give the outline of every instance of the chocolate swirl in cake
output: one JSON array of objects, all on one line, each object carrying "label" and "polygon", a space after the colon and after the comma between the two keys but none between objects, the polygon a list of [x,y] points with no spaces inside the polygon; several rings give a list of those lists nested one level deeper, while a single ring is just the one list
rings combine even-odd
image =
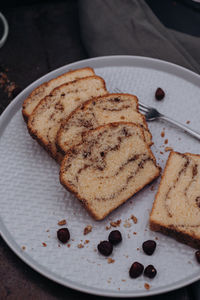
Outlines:
[{"label": "chocolate swirl in cake", "polygon": [[183,154],[172,151],[169,156],[155,199],[150,217],[150,228],[155,231],[159,231],[193,247],[198,248],[200,247],[200,155],[188,153]]},{"label": "chocolate swirl in cake", "polygon": [[83,143],[74,147],[72,150],[69,150],[61,165],[60,178],[62,184],[77,195],[77,196],[96,219],[102,219],[111,211],[124,202],[135,193],[160,174],[160,169],[156,166],[155,159],[152,153],[144,140],[144,134],[140,127],[132,123],[122,123],[113,123],[99,127],[90,131],[83,135]]},{"label": "chocolate swirl in cake", "polygon": [[121,120],[135,123],[141,126],[144,131],[145,139],[150,146],[152,144],[151,135],[148,129],[148,127],[143,115],[139,113],[137,105],[138,101],[134,95],[124,94],[111,94],[101,97],[97,98],[95,101],[93,100],[88,101],[74,111],[62,124],[60,129],[57,134],[57,141],[56,141],[58,150],[65,154],[68,151],[70,147],[74,146],[82,142],[82,137],[87,131],[112,122],[117,122]]}]

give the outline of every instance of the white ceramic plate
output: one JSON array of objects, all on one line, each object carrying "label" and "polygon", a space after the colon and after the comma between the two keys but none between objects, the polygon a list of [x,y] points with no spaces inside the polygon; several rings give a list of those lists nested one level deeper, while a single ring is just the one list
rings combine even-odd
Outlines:
[{"label": "white ceramic plate", "polygon": [[[153,295],[182,287],[200,278],[199,267],[194,258],[194,249],[179,243],[158,233],[151,232],[148,228],[148,218],[159,181],[153,183],[154,191],[148,186],[119,208],[102,222],[95,222],[87,213],[76,198],[65,190],[59,183],[59,167],[29,135],[21,114],[21,104],[30,92],[38,85],[71,69],[87,66],[93,67],[96,73],[104,78],[110,93],[116,87],[124,92],[133,93],[143,102],[156,107],[161,111],[183,123],[190,121],[189,126],[195,129],[200,128],[200,77],[196,74],[179,66],[158,60],[143,57],[123,56],[111,56],[95,58],[74,63],[58,69],[44,76],[25,89],[9,106],[2,115],[0,121],[0,216],[0,227],[3,238],[14,252],[31,267],[52,280],[77,290],[99,295],[121,297],[131,297]],[[182,152],[200,153],[200,143],[190,136],[166,123],[156,121],[148,124],[153,136],[154,145],[152,149],[160,166],[164,167],[168,154],[163,150],[167,145],[176,150]],[[111,256],[116,262],[108,264],[107,259],[97,253],[95,249],[100,240],[106,240],[110,231],[105,228],[110,222],[121,219],[121,224],[119,228],[123,236],[123,242],[115,248]],[[158,276],[151,281],[142,276],[137,279],[130,279],[128,273],[129,268],[134,261],[138,261],[146,265],[153,264],[158,271]],[[66,219],[71,234],[70,249],[65,245],[59,245],[56,235],[58,220]],[[140,248],[144,240],[157,238],[157,249],[152,256],[146,256]],[[165,100],[158,102],[154,99],[154,94],[157,87],[162,87],[166,93]],[[134,225],[133,220],[129,220],[130,227],[125,227],[126,220],[130,218],[133,213],[138,219],[138,223]],[[83,230],[88,223],[93,226],[92,232],[84,237]],[[76,246],[87,239],[91,241],[81,249]],[[150,284],[150,289],[146,290],[143,286],[146,282]],[[160,136],[165,127],[165,138]],[[168,144],[164,144],[164,139],[168,139]],[[41,243],[46,243],[46,247]]]}]

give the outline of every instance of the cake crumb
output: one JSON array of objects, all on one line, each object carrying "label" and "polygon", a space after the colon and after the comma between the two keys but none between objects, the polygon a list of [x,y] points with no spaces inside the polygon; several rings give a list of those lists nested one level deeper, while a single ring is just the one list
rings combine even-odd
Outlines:
[{"label": "cake crumb", "polygon": [[141,249],[139,248],[135,249],[138,251]]},{"label": "cake crumb", "polygon": [[161,133],[161,137],[164,138],[165,136],[165,132],[163,130]]},{"label": "cake crumb", "polygon": [[111,280],[107,280],[108,283],[111,283]]},{"label": "cake crumb", "polygon": [[116,261],[114,259],[110,258],[107,259],[108,264],[114,263]]},{"label": "cake crumb", "polygon": [[130,238],[130,234],[126,235],[129,237],[127,238]]},{"label": "cake crumb", "polygon": [[84,235],[86,235],[92,231],[92,226],[91,225],[87,225],[84,229],[84,233],[83,231]]},{"label": "cake crumb", "polygon": [[27,249],[26,248],[25,246],[22,246],[22,249],[23,251]]},{"label": "cake crumb", "polygon": [[90,241],[89,240],[85,240],[84,244],[88,244]]},{"label": "cake crumb", "polygon": [[71,246],[71,244],[67,244],[67,247],[70,248]]},{"label": "cake crumb", "polygon": [[106,230],[110,230],[111,228],[111,226],[106,226]]},{"label": "cake crumb", "polygon": [[158,237],[155,237],[155,240],[158,240]]},{"label": "cake crumb", "polygon": [[47,247],[47,244],[44,242],[41,244],[45,247]]},{"label": "cake crumb", "polygon": [[121,220],[116,220],[118,221],[111,221],[110,224],[112,227],[116,227],[120,226],[121,222]]},{"label": "cake crumb", "polygon": [[168,144],[168,139],[165,139],[164,144]]},{"label": "cake crumb", "polygon": [[123,282],[126,282],[126,280],[124,279],[120,280]]},{"label": "cake crumb", "polygon": [[120,288],[117,289],[120,291]]},{"label": "cake crumb", "polygon": [[138,220],[136,216],[132,215],[131,216],[132,221],[133,219],[134,224],[137,224]]},{"label": "cake crumb", "polygon": [[188,120],[187,119],[186,124],[190,124],[190,121]]},{"label": "cake crumb", "polygon": [[59,243],[58,246],[59,247],[61,247]]},{"label": "cake crumb", "polygon": [[164,154],[163,151],[160,151],[160,154]]},{"label": "cake crumb", "polygon": [[126,220],[125,219],[125,223],[122,225],[126,228],[130,228],[131,227],[131,223]]},{"label": "cake crumb", "polygon": [[49,229],[47,229],[46,232],[49,232]]},{"label": "cake crumb", "polygon": [[173,148],[171,147],[165,147],[165,152],[172,151],[173,151]]},{"label": "cake crumb", "polygon": [[58,222],[59,227],[60,226],[66,225],[66,220],[64,219]]},{"label": "cake crumb", "polygon": [[77,246],[79,249],[84,248],[84,245],[80,243],[80,244],[77,245]]},{"label": "cake crumb", "polygon": [[149,290],[150,289],[150,285],[147,283],[144,284],[145,289]]},{"label": "cake crumb", "polygon": [[138,234],[136,233],[138,232],[133,232],[134,235]]}]

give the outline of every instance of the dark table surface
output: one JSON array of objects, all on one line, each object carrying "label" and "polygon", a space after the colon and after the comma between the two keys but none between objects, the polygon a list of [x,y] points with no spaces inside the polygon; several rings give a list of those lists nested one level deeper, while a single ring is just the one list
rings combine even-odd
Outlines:
[{"label": "dark table surface", "polygon": [[[27,86],[32,82],[50,71],[66,64],[87,58],[87,54],[81,41],[78,16],[78,6],[77,1],[73,0],[61,1],[9,1],[2,1],[0,10],[4,13],[9,23],[10,30],[8,40],[2,49],[0,49],[0,114],[17,94],[21,90]],[[89,299],[94,299],[98,297],[81,293],[64,287],[45,278],[34,271],[19,259],[9,248],[4,241],[0,237],[0,276],[1,280],[0,289],[0,299],[77,299],[81,297],[86,297]],[[179,1],[165,1],[161,8],[158,1],[147,1],[166,25],[172,28],[195,35],[196,31],[195,21],[196,13],[192,8],[189,12],[187,7],[181,5]],[[192,285],[166,294],[147,298],[155,300],[159,299],[178,300],[193,300],[194,298]],[[181,24],[182,19],[177,17],[177,13],[182,15],[191,14],[191,24],[187,25]],[[3,83],[1,80],[3,75]],[[11,85],[11,89],[7,88]],[[163,5],[166,6],[163,10]]]}]

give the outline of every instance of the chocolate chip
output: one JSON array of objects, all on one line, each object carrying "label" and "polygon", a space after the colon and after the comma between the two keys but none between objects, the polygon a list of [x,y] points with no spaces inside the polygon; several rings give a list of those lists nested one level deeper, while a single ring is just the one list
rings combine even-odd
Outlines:
[{"label": "chocolate chip", "polygon": [[149,265],[145,268],[144,272],[144,276],[145,276],[152,279],[153,278],[156,276],[157,272],[157,271],[153,265]]},{"label": "chocolate chip", "polygon": [[113,245],[108,241],[103,241],[99,243],[97,247],[98,251],[103,255],[105,256],[109,256],[112,252],[113,250]]},{"label": "chocolate chip", "polygon": [[104,152],[100,152],[101,157],[104,157]]},{"label": "chocolate chip", "polygon": [[141,275],[142,275],[144,268],[144,266],[138,262],[134,262],[131,267],[129,271],[129,274],[131,278],[136,278],[140,276]]},{"label": "chocolate chip", "polygon": [[110,232],[108,239],[111,244],[116,245],[122,241],[122,236],[120,232],[121,231],[115,230],[114,230]]},{"label": "chocolate chip", "polygon": [[67,243],[68,242],[70,238],[70,234],[68,228],[62,228],[58,230],[57,233],[57,237],[59,240],[60,241],[63,243]]},{"label": "chocolate chip", "polygon": [[155,95],[155,97],[159,102],[161,100],[165,97],[165,93],[161,88],[157,88]]},{"label": "chocolate chip", "polygon": [[153,240],[149,240],[145,241],[142,245],[143,251],[148,255],[152,255],[154,253],[156,246],[156,242]]},{"label": "chocolate chip", "polygon": [[200,263],[200,250],[199,250],[195,252],[195,256],[198,263]]}]

